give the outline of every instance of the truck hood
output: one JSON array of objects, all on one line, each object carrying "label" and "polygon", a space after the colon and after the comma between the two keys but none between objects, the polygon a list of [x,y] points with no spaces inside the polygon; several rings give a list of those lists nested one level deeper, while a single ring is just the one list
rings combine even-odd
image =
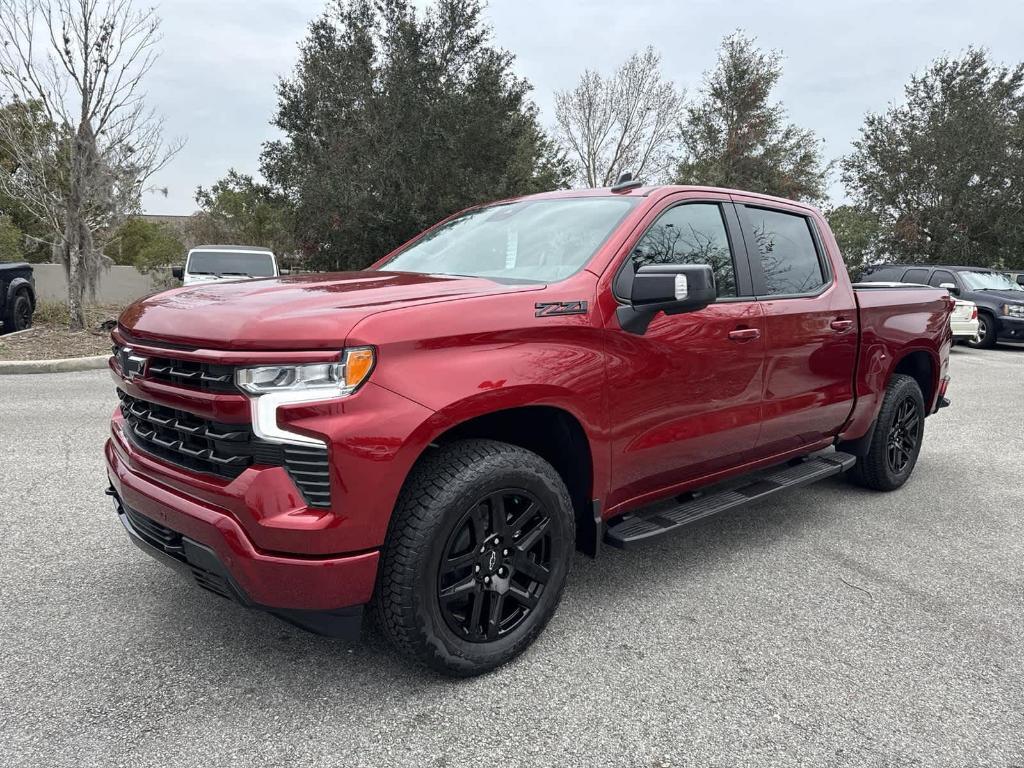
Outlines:
[{"label": "truck hood", "polygon": [[130,335],[145,340],[203,348],[243,350],[301,350],[340,349],[352,328],[362,319],[371,314],[412,305],[544,288],[537,284],[504,284],[481,278],[375,271],[292,276],[188,286],[160,293],[137,301],[126,309],[119,319],[119,326]]}]

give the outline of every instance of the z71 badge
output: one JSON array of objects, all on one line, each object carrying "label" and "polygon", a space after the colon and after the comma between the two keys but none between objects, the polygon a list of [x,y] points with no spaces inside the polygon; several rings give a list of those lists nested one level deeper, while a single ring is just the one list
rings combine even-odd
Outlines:
[{"label": "z71 badge", "polygon": [[588,309],[586,301],[570,301],[568,302],[551,302],[543,303],[539,302],[535,304],[535,317],[541,317],[581,314],[586,314]]}]

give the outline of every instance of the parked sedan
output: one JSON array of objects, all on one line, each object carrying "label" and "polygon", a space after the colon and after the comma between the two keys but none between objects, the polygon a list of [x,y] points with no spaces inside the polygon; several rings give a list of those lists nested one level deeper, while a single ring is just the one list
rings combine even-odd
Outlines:
[{"label": "parked sedan", "polygon": [[953,336],[954,342],[970,342],[977,343],[979,339],[979,329],[978,308],[974,302],[956,299],[954,309],[950,317],[950,324]]}]

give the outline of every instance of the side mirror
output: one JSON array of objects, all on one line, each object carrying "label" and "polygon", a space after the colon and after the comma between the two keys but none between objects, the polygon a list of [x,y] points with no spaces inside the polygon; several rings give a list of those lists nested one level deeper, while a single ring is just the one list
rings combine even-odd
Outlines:
[{"label": "side mirror", "polygon": [[945,289],[952,295],[959,295],[960,291],[954,283],[945,282],[939,285],[940,288]]},{"label": "side mirror", "polygon": [[176,266],[172,268],[172,276],[176,279],[183,280],[184,276],[184,266]]},{"label": "side mirror", "polygon": [[717,290],[713,271],[710,265],[669,265],[642,265],[635,273],[632,280],[628,305],[619,307],[617,315],[623,329],[632,333],[643,334],[654,316],[661,310],[670,315],[694,311],[702,309],[715,301],[717,297]]},{"label": "side mirror", "polygon": [[279,276],[286,276],[291,274],[291,269],[286,267],[281,267],[283,268],[279,268]]},{"label": "side mirror", "polygon": [[1017,276],[1016,281],[1019,285],[1024,286],[1024,274],[1022,274]]}]

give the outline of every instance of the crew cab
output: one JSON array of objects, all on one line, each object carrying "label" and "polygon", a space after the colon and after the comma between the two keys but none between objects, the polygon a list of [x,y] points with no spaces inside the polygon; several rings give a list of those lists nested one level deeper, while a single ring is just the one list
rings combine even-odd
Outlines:
[{"label": "crew cab", "polygon": [[476,675],[514,658],[536,638],[556,608],[576,550],[596,558],[603,546],[638,547],[706,516],[844,472],[866,487],[892,492],[910,478],[921,451],[925,419],[947,403],[951,299],[946,290],[924,286],[851,285],[834,237],[817,209],[792,201],[725,189],[674,186],[645,187],[626,181],[609,189],[552,192],[474,207],[436,225],[362,272],[294,276],[180,288],[142,299],[120,315],[110,366],[120,400],[105,449],[113,505],[131,540],[155,557],[182,570],[204,588],[325,634],[354,636],[366,605],[397,649],[450,675]]}]

